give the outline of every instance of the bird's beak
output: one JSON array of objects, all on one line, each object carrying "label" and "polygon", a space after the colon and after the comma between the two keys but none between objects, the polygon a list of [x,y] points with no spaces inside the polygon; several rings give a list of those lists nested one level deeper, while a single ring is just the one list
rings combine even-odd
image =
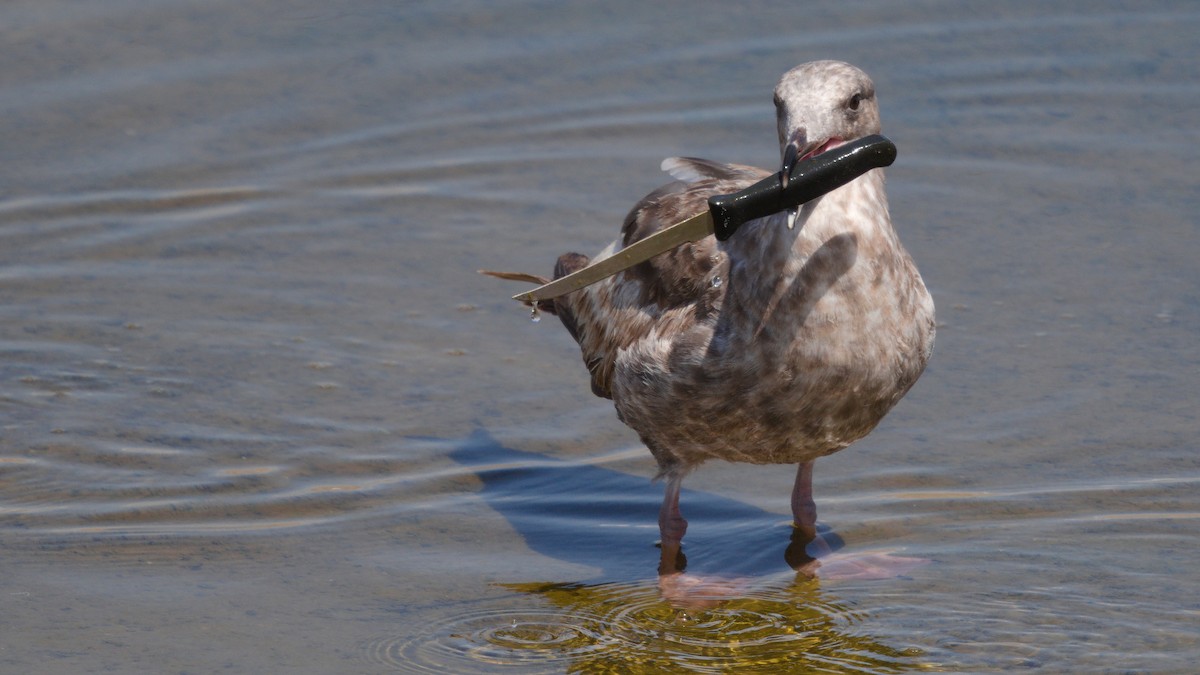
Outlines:
[{"label": "bird's beak", "polygon": [[781,171],[780,181],[783,188],[786,188],[789,184],[791,173],[802,154],[801,149],[807,145],[807,137],[806,130],[801,128],[792,133],[784,150]]},{"label": "bird's beak", "polygon": [[[783,153],[780,180],[781,188],[786,189],[789,184],[792,172],[799,163],[840,143],[840,139],[823,139],[815,141],[809,141],[806,128],[799,128],[792,132]],[[786,223],[789,230],[794,229],[799,213],[799,208],[795,207],[788,210]]]},{"label": "bird's beak", "polygon": [[793,132],[784,150],[781,171],[781,185],[784,189],[788,186],[793,170],[798,163],[827,150],[842,143],[839,138],[819,139],[815,141],[808,141],[806,129],[802,128]]}]

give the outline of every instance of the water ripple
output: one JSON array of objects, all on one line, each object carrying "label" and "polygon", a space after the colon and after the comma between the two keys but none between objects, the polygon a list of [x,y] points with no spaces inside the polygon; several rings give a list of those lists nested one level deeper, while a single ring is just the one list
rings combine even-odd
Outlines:
[{"label": "water ripple", "polygon": [[359,646],[365,660],[403,672],[443,673],[512,672],[725,672],[770,673],[815,668],[900,672],[922,667],[919,651],[889,647],[856,628],[863,617],[856,611],[822,596],[813,585],[801,582],[786,591],[763,589],[734,594],[716,593],[697,606],[679,606],[663,599],[658,588],[649,582],[641,584],[513,584],[506,587],[545,598],[555,607],[480,609],[430,622],[417,635],[373,637]]}]

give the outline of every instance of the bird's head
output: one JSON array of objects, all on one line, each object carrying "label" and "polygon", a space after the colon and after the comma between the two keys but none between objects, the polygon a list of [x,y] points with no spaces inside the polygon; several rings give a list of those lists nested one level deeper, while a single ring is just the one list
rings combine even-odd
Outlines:
[{"label": "bird's head", "polygon": [[881,131],[878,105],[872,80],[860,69],[839,61],[824,60],[802,64],[784,74],[774,91],[774,98],[782,157],[782,181],[785,188],[795,164],[846,142]]}]

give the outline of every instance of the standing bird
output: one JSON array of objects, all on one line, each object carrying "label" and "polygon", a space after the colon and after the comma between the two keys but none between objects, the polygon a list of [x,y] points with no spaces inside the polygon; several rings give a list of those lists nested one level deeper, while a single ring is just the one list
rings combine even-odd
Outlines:
[{"label": "standing bird", "polygon": [[[795,526],[811,539],[815,535],[816,511],[812,496],[812,463],[867,435],[920,377],[931,354],[935,335],[934,304],[912,259],[902,246],[890,222],[882,169],[875,169],[799,208],[748,222],[732,238],[720,243],[712,236],[679,247],[580,290],[538,304],[540,309],[557,315],[580,346],[595,395],[613,399],[619,418],[636,432],[656,459],[667,488],[659,515],[664,573],[672,571],[687,524],[678,507],[682,479],[709,458],[766,464],[800,464],[791,499]],[[882,129],[873,81],[856,67],[838,61],[814,61],[785,72],[774,91],[784,182],[797,162]],[[741,190],[771,174],[758,168],[691,158],[668,158],[661,167],[677,180],[648,194],[625,217],[620,238],[599,254],[597,260],[707,208],[708,197]],[[556,261],[555,279],[587,266],[589,259],[569,252]],[[492,274],[543,282],[539,276]]]}]

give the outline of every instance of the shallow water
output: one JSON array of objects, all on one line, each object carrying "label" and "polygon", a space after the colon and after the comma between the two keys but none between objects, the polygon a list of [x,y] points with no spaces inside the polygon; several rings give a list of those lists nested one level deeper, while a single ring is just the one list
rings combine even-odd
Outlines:
[{"label": "shallow water", "polygon": [[[28,0],[0,6],[0,126],[0,551],[0,670],[18,672],[258,672],[983,671],[1188,671],[1200,656],[1200,575],[1193,561],[1200,529],[1197,401],[1200,397],[1200,256],[1196,105],[1200,100],[1200,11],[1185,3],[1010,3],[994,6],[864,2],[824,10],[757,2],[738,10],[689,4],[389,3]],[[771,167],[778,160],[769,90],[783,70],[811,58],[843,58],[872,73],[899,160],[887,173],[894,221],[937,300],[940,324],[936,354],[923,379],[871,437],[816,466],[820,518],[839,546],[815,582],[788,567],[790,470],[713,463],[687,480],[688,575],[710,581],[702,607],[679,607],[658,589],[653,462],[604,401],[592,397],[573,342],[554,320],[534,324],[508,296],[517,289],[473,273],[480,267],[546,272],[559,252],[599,250],[634,200],[665,180],[658,161],[679,153]],[[871,560],[927,560],[884,579],[854,573]]]}]

